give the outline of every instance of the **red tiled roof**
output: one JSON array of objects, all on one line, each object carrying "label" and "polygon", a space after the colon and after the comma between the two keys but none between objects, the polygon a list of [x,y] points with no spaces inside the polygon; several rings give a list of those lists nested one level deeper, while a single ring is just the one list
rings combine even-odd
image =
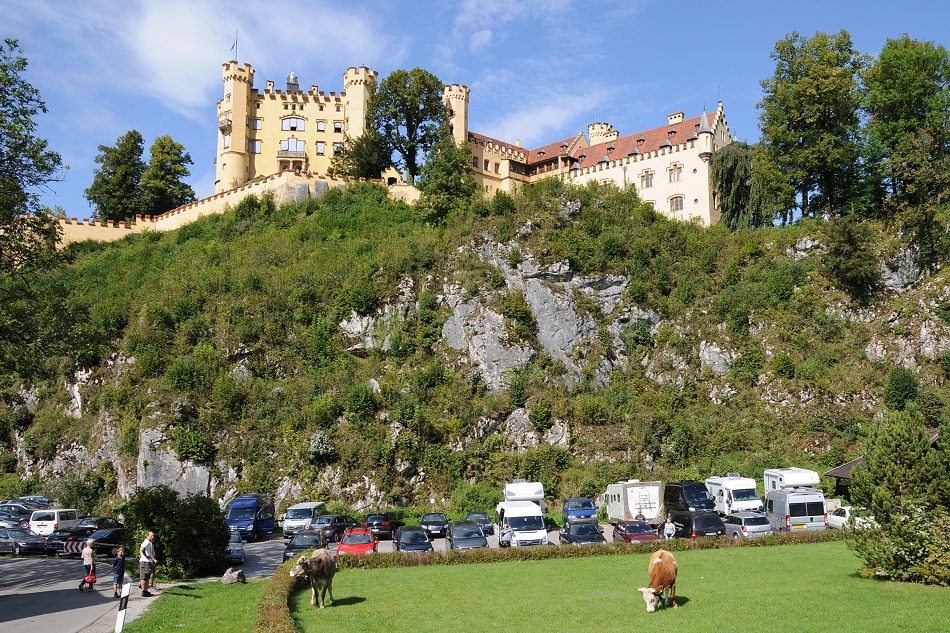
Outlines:
[{"label": "red tiled roof", "polygon": [[581,147],[588,147],[588,142],[586,138],[583,134],[579,133],[576,136],[551,143],[541,147],[530,150],[527,163],[530,164],[554,159],[560,156],[567,156]]},{"label": "red tiled roof", "polygon": [[490,144],[503,150],[510,151],[516,155],[521,154],[527,156],[529,151],[525,148],[501,141],[484,135],[469,131],[469,140],[484,145]]}]

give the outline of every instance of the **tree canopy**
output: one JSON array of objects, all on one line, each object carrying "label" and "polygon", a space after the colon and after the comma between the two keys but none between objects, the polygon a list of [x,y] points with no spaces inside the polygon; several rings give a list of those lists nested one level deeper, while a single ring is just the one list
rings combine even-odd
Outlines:
[{"label": "tree canopy", "polygon": [[122,220],[132,218],[141,211],[141,199],[140,182],[146,166],[142,159],[144,144],[143,136],[137,130],[130,130],[118,139],[115,147],[98,145],[99,153],[94,161],[102,166],[96,170],[92,184],[85,191],[85,196],[95,207],[95,213],[99,218],[111,220]]},{"label": "tree canopy", "polygon": [[422,195],[418,204],[429,213],[429,219],[444,218],[456,206],[472,200],[477,190],[477,186],[472,169],[472,154],[467,144],[460,146],[456,145],[452,136],[447,134],[434,146],[423,166],[418,187]]},{"label": "tree canopy", "polygon": [[380,82],[377,92],[371,99],[371,108],[377,129],[388,142],[391,148],[400,158],[398,162],[405,169],[410,183],[414,183],[424,156],[432,149],[445,132],[446,110],[443,100],[443,83],[435,75],[421,68],[409,70],[396,70]]},{"label": "tree canopy", "polygon": [[164,213],[172,209],[195,200],[195,194],[191,186],[184,181],[190,174],[189,166],[194,163],[182,144],[175,142],[168,134],[156,138],[151,148],[149,165],[142,175],[140,183],[141,189],[141,208],[145,213],[156,215]]}]

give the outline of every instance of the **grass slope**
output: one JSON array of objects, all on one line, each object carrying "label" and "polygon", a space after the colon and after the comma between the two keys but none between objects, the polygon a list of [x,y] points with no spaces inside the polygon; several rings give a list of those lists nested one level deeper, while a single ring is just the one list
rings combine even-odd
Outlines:
[{"label": "grass slope", "polygon": [[680,568],[677,590],[680,607],[648,615],[637,588],[646,584],[647,555],[593,557],[506,564],[488,564],[343,571],[335,578],[335,606],[321,611],[309,606],[309,587],[291,596],[291,607],[301,632],[333,630],[405,632],[477,630],[503,624],[505,629],[522,633],[546,633],[553,630],[627,631],[645,626],[674,627],[677,633],[720,631],[752,631],[776,627],[788,631],[892,631],[909,628],[915,631],[946,631],[950,610],[950,589],[878,582],[857,576],[858,561],[842,542],[791,546],[677,552]]},{"label": "grass slope", "polygon": [[135,620],[126,624],[123,630],[127,633],[156,633],[170,631],[181,633],[251,633],[254,629],[258,603],[270,581],[252,580],[245,584],[223,585],[217,582],[207,582],[190,585],[181,585],[164,590],[143,615]]}]

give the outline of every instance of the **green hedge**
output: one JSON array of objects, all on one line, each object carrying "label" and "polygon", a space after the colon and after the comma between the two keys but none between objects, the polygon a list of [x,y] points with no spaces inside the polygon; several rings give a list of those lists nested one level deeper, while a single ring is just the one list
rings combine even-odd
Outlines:
[{"label": "green hedge", "polygon": [[297,633],[297,629],[289,607],[289,598],[299,583],[301,578],[290,577],[289,572],[295,563],[293,558],[278,567],[260,602],[254,629],[255,633]]}]

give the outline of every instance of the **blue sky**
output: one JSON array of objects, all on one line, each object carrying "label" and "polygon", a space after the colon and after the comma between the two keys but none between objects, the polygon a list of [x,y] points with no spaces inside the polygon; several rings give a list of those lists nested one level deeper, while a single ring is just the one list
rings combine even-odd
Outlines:
[{"label": "blue sky", "polygon": [[682,111],[689,117],[714,109],[721,98],[734,136],[751,142],[758,139],[759,82],[775,72],[770,56],[776,42],[795,30],[804,35],[848,29],[858,50],[876,56],[887,40],[904,34],[950,47],[950,6],[938,0],[893,2],[878,0],[667,2],[656,0],[374,0],[345,3],[314,0],[280,3],[251,0],[5,0],[4,37],[18,39],[29,64],[26,79],[40,90],[50,113],[38,116],[39,133],[69,166],[65,179],[41,194],[44,205],[61,205],[71,217],[88,217],[94,211],[82,194],[92,181],[98,145],[113,145],[122,134],[134,128],[144,135],[147,151],[156,136],[167,134],[184,145],[194,161],[190,182],[199,198],[213,192],[217,101],[222,97],[221,64],[232,58],[235,32],[239,32],[237,59],[254,67],[258,89],[270,78],[279,86],[290,71],[297,73],[301,86],[317,85],[324,91],[342,91],[342,74],[348,66],[368,65],[384,76],[398,68],[423,67],[447,83],[467,84],[471,89],[469,129],[506,141],[535,147],[577,134],[593,121],[609,122],[624,135],[665,124],[667,114]]}]

